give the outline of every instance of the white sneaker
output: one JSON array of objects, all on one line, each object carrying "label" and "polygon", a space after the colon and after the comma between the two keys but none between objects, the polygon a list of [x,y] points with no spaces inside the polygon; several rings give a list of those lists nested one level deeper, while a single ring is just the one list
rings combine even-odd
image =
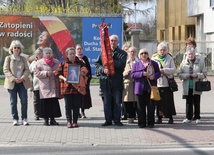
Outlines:
[{"label": "white sneaker", "polygon": [[201,124],[203,122],[199,119],[196,119],[196,124]]},{"label": "white sneaker", "polygon": [[183,122],[184,123],[190,123],[192,121],[188,119],[184,119]]},{"label": "white sneaker", "polygon": [[29,125],[29,122],[28,124],[27,119],[23,119],[22,122],[23,125],[25,126]]},{"label": "white sneaker", "polygon": [[17,126],[18,124],[18,120],[13,120],[13,126]]}]

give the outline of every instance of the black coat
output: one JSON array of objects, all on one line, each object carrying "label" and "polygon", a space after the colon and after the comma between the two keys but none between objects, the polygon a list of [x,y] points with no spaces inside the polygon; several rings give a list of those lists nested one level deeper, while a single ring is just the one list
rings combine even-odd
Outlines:
[{"label": "black coat", "polygon": [[99,55],[97,61],[95,63],[96,68],[96,72],[99,73],[100,77],[100,86],[101,90],[112,89],[121,90],[122,92],[123,88],[123,73],[126,63],[127,57],[127,53],[119,48],[117,47],[113,52],[113,58],[115,73],[115,75],[111,76],[106,76],[108,75],[104,74],[104,67],[102,61],[102,57],[103,56]]}]

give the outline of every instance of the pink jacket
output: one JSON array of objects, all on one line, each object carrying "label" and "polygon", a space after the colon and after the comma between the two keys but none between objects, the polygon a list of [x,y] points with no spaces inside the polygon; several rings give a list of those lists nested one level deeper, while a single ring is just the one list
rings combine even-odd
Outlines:
[{"label": "pink jacket", "polygon": [[59,61],[56,59],[54,59],[54,63],[53,67],[49,66],[44,60],[45,59],[41,59],[37,61],[34,72],[35,76],[39,78],[39,87],[40,97],[41,99],[50,98],[59,98],[59,81],[58,77],[55,76],[55,74],[53,74],[49,77],[46,76],[46,73],[49,71],[55,71],[58,67]]}]

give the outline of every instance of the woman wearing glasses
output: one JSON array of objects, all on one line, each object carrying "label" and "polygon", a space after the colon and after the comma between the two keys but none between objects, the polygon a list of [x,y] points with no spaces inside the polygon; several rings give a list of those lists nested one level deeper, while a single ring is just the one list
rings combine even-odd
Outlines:
[{"label": "woman wearing glasses", "polygon": [[20,56],[21,52],[23,51],[24,47],[20,41],[18,40],[13,40],[9,48],[9,53],[10,55],[5,58],[5,61],[3,67],[3,71],[5,75],[5,79],[4,86],[8,91],[10,95],[10,99],[11,111],[13,119],[13,124],[14,126],[18,125],[19,115],[18,117],[17,102],[17,94],[19,95],[21,103],[21,112],[22,124],[25,125],[29,125],[27,121],[27,112],[28,102],[27,89],[30,88],[30,82],[29,75],[30,73],[26,58]]},{"label": "woman wearing glasses", "polygon": [[[155,120],[154,119],[155,103],[156,102],[150,99],[150,93],[151,91],[149,83],[153,86],[157,86],[157,80],[160,76],[160,71],[157,63],[149,58],[149,54],[147,50],[142,48],[139,52],[138,56],[140,60],[134,64],[131,71],[131,76],[133,80],[134,78],[134,92],[137,96],[137,108],[138,120],[138,124],[139,128],[143,128],[147,126],[148,124],[148,127],[153,128]],[[145,118],[147,117],[148,119]]]}]

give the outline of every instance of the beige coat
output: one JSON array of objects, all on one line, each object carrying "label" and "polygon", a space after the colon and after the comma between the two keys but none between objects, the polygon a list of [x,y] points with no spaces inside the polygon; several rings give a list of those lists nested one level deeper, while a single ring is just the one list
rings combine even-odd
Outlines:
[{"label": "beige coat", "polygon": [[[123,73],[124,81],[123,80],[124,85],[123,96],[122,101],[125,102],[131,102],[136,101],[136,95],[134,93],[134,84],[133,80],[130,75],[131,69],[132,67],[130,63],[129,64],[129,60],[128,59]],[[136,61],[138,61],[137,58]]]},{"label": "beige coat", "polygon": [[58,77],[55,76],[55,74],[53,74],[49,77],[46,76],[48,71],[55,71],[58,67],[59,61],[56,59],[54,59],[54,65],[52,67],[47,64],[44,60],[45,59],[42,59],[38,60],[35,67],[34,74],[39,80],[39,87],[40,97],[41,99],[50,98],[59,98],[59,81]]},{"label": "beige coat", "polygon": [[12,55],[5,57],[5,61],[3,67],[3,71],[5,75],[5,77],[4,88],[9,89],[13,89],[15,84],[14,80],[15,80],[17,73],[17,68],[19,67],[21,71],[21,78],[23,79],[23,83],[26,89],[30,88],[30,82],[29,75],[30,73],[26,58],[20,56],[20,60],[18,61],[13,59],[12,56]]},{"label": "beige coat", "polygon": [[[204,61],[200,56],[196,56],[195,61],[193,64],[193,73],[196,73],[197,74],[197,78],[194,78],[193,81],[193,94],[196,94],[201,95],[202,93],[203,92],[195,91],[195,82],[199,80],[200,79],[204,79],[207,73],[206,70]],[[188,95],[189,87],[189,78],[186,77],[187,73],[188,75],[189,73],[190,64],[187,59],[185,61],[184,59],[180,65],[180,67],[178,73],[179,78],[182,80],[183,90],[183,95]]]}]

